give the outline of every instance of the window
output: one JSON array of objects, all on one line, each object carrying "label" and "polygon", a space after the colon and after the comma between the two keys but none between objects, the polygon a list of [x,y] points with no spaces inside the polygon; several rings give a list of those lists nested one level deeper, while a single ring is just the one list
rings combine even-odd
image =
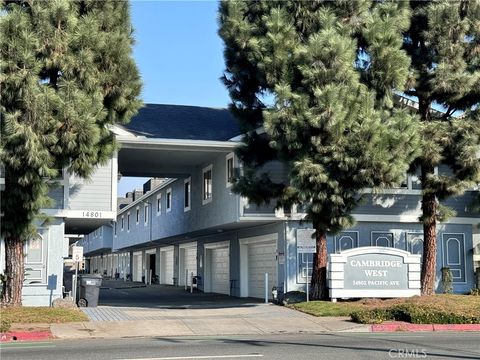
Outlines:
[{"label": "window", "polygon": [[128,213],[127,216],[127,231],[131,230],[130,229],[130,213]]},{"label": "window", "polygon": [[157,206],[156,204],[157,210],[157,214],[156,214],[157,216],[161,214],[162,204],[161,205],[162,198],[161,193],[157,195]]},{"label": "window", "polygon": [[209,166],[203,169],[203,199],[202,203],[205,204],[211,202],[212,198],[212,165],[209,165]]},{"label": "window", "polygon": [[139,207],[137,207],[136,210],[136,224],[137,224],[139,223],[140,213]]},{"label": "window", "polygon": [[171,211],[172,203],[172,190],[170,187],[166,192],[166,212],[170,212]]},{"label": "window", "polygon": [[185,179],[184,184],[184,211],[187,211],[191,209],[191,178],[187,178],[189,179]]},{"label": "window", "polygon": [[115,220],[114,225],[114,236],[118,235],[117,234],[117,223]]},{"label": "window", "polygon": [[121,221],[121,231],[125,230],[124,229],[124,217],[122,214]]},{"label": "window", "polygon": [[235,154],[231,153],[226,156],[226,187],[228,187],[232,186],[234,179],[234,155]]},{"label": "window", "polygon": [[144,223],[145,225],[148,224],[149,210],[149,204],[145,204],[144,207]]}]

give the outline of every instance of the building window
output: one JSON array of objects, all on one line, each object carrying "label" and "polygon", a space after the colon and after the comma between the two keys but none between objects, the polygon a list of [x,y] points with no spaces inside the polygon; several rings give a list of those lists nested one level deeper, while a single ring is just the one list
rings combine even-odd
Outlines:
[{"label": "building window", "polygon": [[144,223],[145,225],[148,224],[149,210],[149,204],[145,204],[144,207]]},{"label": "building window", "polygon": [[162,199],[161,194],[158,194],[157,197],[157,206],[156,204],[157,210],[157,216],[161,214],[162,205],[161,203]]},{"label": "building window", "polygon": [[191,178],[187,178],[189,179],[185,179],[184,184],[184,211],[187,211],[191,209]]},{"label": "building window", "polygon": [[138,206],[136,209],[136,224],[140,223],[139,222],[140,216],[140,211]]},{"label": "building window", "polygon": [[117,234],[117,223],[115,220],[114,225],[114,236],[118,235]]},{"label": "building window", "polygon": [[226,185],[227,187],[231,187],[233,185],[234,177],[234,155],[235,154],[231,153],[226,156]]},{"label": "building window", "polygon": [[124,229],[124,217],[122,214],[121,221],[121,231],[125,230]]},{"label": "building window", "polygon": [[172,190],[170,187],[166,192],[166,212],[170,212],[172,207]]},{"label": "building window", "polygon": [[127,231],[131,230],[130,229],[130,213],[128,213],[127,216]]},{"label": "building window", "polygon": [[205,204],[211,202],[212,198],[212,170],[213,166],[209,164],[209,166],[203,169],[203,199],[202,203]]}]

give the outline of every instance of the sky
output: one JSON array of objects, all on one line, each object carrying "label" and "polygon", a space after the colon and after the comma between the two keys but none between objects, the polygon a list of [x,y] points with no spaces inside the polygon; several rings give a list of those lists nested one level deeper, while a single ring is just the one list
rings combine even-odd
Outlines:
[{"label": "sky", "polygon": [[[131,1],[131,18],[134,28],[134,35],[136,42],[134,49],[134,57],[137,63],[143,82],[142,98],[145,103],[192,105],[212,107],[226,107],[229,102],[228,93],[219,79],[223,75],[224,66],[222,41],[217,34],[218,27],[217,16],[218,1]],[[118,195],[122,196],[135,188],[141,188],[142,184],[149,179],[123,177],[118,186]]]}]

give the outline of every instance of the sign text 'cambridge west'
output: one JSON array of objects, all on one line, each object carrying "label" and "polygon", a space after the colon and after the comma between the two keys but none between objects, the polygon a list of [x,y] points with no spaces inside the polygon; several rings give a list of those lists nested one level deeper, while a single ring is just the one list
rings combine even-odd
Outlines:
[{"label": "sign text 'cambridge west'", "polygon": [[399,249],[380,247],[362,247],[344,251],[339,254],[329,254],[329,281],[330,295],[332,299],[340,298],[373,297],[385,298],[390,297],[406,297],[420,294],[420,255],[413,254]]}]

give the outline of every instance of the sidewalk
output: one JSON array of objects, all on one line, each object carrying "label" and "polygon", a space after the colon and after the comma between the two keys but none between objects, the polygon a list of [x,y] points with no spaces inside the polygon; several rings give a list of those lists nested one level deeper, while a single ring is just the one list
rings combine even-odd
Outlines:
[{"label": "sidewalk", "polygon": [[51,325],[51,330],[54,337],[62,339],[141,337],[198,336],[262,334],[293,333],[316,333],[333,331],[340,332],[369,332],[372,326],[352,323],[348,318],[318,318],[283,307],[267,304],[257,304],[251,307],[235,307],[220,309],[184,309],[180,310],[123,308],[121,312],[130,318],[126,320],[113,320],[116,315],[111,313],[119,308],[99,307],[102,312],[110,312],[111,319],[77,323],[57,324]]}]

